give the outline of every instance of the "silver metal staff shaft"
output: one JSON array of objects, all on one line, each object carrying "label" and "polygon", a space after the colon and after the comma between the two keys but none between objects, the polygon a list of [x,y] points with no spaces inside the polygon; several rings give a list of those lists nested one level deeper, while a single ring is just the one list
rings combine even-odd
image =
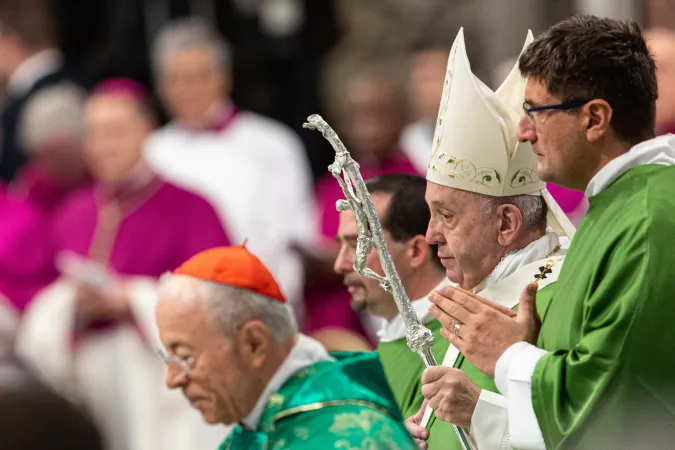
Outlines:
[{"label": "silver metal staff shaft", "polygon": [[[378,281],[383,289],[392,294],[407,331],[406,338],[408,347],[421,357],[426,367],[438,365],[432,349],[434,337],[430,330],[422,325],[403,286],[385,242],[383,230],[364,181],[359,170],[359,165],[352,157],[333,129],[318,115],[311,115],[302,127],[320,131],[336,152],[335,160],[328,168],[340,185],[347,200],[338,200],[336,207],[340,211],[351,210],[357,222],[358,232],[354,269],[358,274]],[[376,250],[385,276],[380,275],[366,267],[366,259],[373,246]],[[459,440],[465,450],[473,449],[468,432],[453,424]]]}]

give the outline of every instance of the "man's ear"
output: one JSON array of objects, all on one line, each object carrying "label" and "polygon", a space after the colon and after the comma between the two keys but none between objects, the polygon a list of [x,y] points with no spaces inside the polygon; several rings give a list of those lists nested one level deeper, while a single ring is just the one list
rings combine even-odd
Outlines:
[{"label": "man's ear", "polygon": [[611,121],[613,114],[613,110],[611,106],[608,102],[602,99],[595,99],[585,105],[582,112],[586,117],[586,137],[589,142],[595,142],[604,137],[611,128]]},{"label": "man's ear", "polygon": [[522,215],[519,209],[515,205],[509,204],[499,205],[497,211],[500,221],[500,226],[498,232],[498,241],[501,246],[506,247],[515,241],[515,240],[522,230],[524,224]]},{"label": "man's ear", "polygon": [[235,337],[235,344],[239,354],[241,355],[244,361],[248,361],[251,368],[256,369],[260,369],[268,357],[271,350],[271,342],[272,336],[267,326],[262,322],[258,320],[252,320],[245,324],[237,333]]},{"label": "man's ear", "polygon": [[426,240],[425,236],[421,235],[417,235],[408,241],[408,249],[410,260],[410,264],[411,268],[416,269],[423,265],[430,257],[430,247]]}]

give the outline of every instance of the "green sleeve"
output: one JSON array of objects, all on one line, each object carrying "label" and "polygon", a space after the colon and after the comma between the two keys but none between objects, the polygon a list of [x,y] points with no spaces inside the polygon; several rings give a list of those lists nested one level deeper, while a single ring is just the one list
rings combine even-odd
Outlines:
[{"label": "green sleeve", "polygon": [[[661,361],[663,373],[673,373],[673,357],[667,363],[657,349],[673,345],[672,333],[669,339],[657,332],[659,321],[665,325],[664,316],[672,318],[672,298],[666,292],[672,293],[673,283],[668,281],[669,286],[658,286],[664,278],[664,269],[658,266],[669,262],[663,250],[650,247],[648,236],[661,234],[644,223],[644,228],[625,233],[610,245],[604,245],[598,249],[596,271],[592,277],[592,285],[584,287],[583,307],[568,327],[573,330],[579,326],[577,342],[569,342],[568,350],[559,350],[547,353],[538,361],[532,380],[532,402],[547,448],[598,448],[614,441],[616,448],[630,448],[623,439],[630,435],[637,410],[653,404],[652,414],[672,407],[673,393],[659,398],[658,390],[650,392],[652,380],[664,376],[653,372],[659,368],[652,363]],[[556,301],[564,304],[566,291],[557,293]],[[673,409],[657,420],[673,420]]]},{"label": "green sleeve", "polygon": [[[418,412],[424,400],[421,391],[421,378],[425,367],[419,355],[411,351],[404,338],[394,342],[380,343],[378,347],[378,353],[389,384],[404,418],[408,418]],[[440,365],[450,343],[440,334],[441,323],[435,320],[426,325],[434,335],[433,352]]]},{"label": "green sleeve", "polygon": [[416,450],[416,445],[402,423],[397,422],[387,414],[367,407],[354,405],[340,405],[321,409],[292,416],[277,423],[272,444],[269,450],[314,450],[318,449],[327,450],[334,449],[349,450],[353,449],[386,450]]}]

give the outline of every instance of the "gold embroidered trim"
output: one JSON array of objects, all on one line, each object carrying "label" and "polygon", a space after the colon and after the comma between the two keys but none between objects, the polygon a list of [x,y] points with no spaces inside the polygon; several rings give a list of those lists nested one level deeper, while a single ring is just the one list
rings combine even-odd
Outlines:
[{"label": "gold embroidered trim", "polygon": [[365,406],[376,410],[390,417],[392,416],[388,410],[378,405],[366,401],[356,400],[335,400],[333,401],[319,402],[288,409],[277,414],[272,418],[270,431],[274,431],[275,423],[283,419],[296,414],[318,410],[327,407],[347,405]]}]

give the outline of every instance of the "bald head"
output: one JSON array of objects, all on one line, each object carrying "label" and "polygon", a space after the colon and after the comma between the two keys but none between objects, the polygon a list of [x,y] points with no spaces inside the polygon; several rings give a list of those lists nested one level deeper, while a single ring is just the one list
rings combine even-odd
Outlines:
[{"label": "bald head", "polygon": [[664,28],[654,28],[646,31],[644,34],[657,66],[658,98],[656,104],[656,125],[657,133],[662,133],[671,130],[675,127],[675,31]]}]

